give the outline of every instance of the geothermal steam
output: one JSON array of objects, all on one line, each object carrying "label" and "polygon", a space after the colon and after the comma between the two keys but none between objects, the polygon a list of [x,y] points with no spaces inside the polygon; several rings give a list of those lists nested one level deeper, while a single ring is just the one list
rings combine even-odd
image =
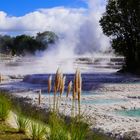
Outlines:
[{"label": "geothermal steam", "polygon": [[[102,54],[102,53],[108,49],[110,45],[109,40],[102,32],[101,28],[99,24],[99,20],[103,12],[105,7],[105,3],[102,3],[102,0],[89,0],[88,2],[89,8],[72,8],[58,7],[47,9],[40,9],[33,12],[25,15],[21,17],[8,16],[5,12],[1,11],[0,14],[0,33],[5,34],[10,34],[14,35],[23,34],[28,34],[33,35],[38,32],[42,32],[47,30],[54,31],[59,37],[59,41],[54,45],[49,47],[49,49],[45,52],[41,52],[41,58],[37,51],[37,58],[33,58],[38,61],[38,63],[34,62],[39,70],[36,72],[42,72],[43,67],[41,66],[47,65],[47,69],[51,70],[56,71],[58,65],[63,65],[63,61],[69,60],[71,58],[74,58],[80,55],[93,56],[98,53]],[[67,71],[73,69],[72,64],[73,64],[73,59],[71,59],[72,61],[67,62],[63,67]]]},{"label": "geothermal steam", "polygon": [[104,11],[105,3],[102,2],[102,0],[89,0],[87,4],[89,5],[89,9],[83,8],[72,8],[58,7],[47,9],[40,9],[35,11],[31,13],[29,13],[21,17],[18,17],[8,16],[5,12],[1,11],[0,14],[0,32],[4,34],[6,33],[14,35],[23,34],[21,33],[30,34],[34,34],[38,32],[42,32],[48,30],[54,31],[59,37],[60,39],[58,43],[57,42],[58,50],[58,55],[62,51],[72,53],[80,54],[102,51],[107,50],[105,49],[109,47],[109,39],[105,36],[103,34],[101,28],[99,24],[99,20],[101,16]]}]

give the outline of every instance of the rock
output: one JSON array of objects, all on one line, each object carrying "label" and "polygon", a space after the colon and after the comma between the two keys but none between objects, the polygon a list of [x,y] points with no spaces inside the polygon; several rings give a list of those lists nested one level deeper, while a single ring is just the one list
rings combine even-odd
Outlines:
[{"label": "rock", "polygon": [[124,139],[127,140],[140,140],[140,133],[136,131],[127,131],[129,132],[125,132],[124,135]]}]

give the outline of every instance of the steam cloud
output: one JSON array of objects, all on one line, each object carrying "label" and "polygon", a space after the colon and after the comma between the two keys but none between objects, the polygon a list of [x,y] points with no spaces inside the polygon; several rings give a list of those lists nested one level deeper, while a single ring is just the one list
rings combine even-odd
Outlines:
[{"label": "steam cloud", "polygon": [[[94,56],[98,53],[103,52],[110,47],[109,38],[104,35],[101,28],[99,24],[99,20],[101,16],[105,9],[105,2],[102,0],[87,0],[88,8],[76,8],[56,7],[48,9],[39,9],[35,11],[20,17],[8,16],[6,12],[0,11],[0,34],[5,34],[16,35],[23,34],[34,35],[38,32],[42,32],[47,30],[54,31],[59,37],[59,41],[54,45],[49,47],[49,48],[46,52],[36,53],[41,55],[40,59],[36,58],[30,58],[34,60],[35,65],[29,66],[33,68],[25,69],[27,70],[26,74],[31,72],[27,71],[32,69],[31,73],[48,72],[54,72],[61,64],[63,71],[68,72],[74,71],[73,61],[69,61],[68,62],[69,58],[73,58],[82,55],[86,55]],[[21,72],[23,68],[19,68],[19,72]],[[33,72],[36,68],[38,64],[38,69]],[[63,61],[66,61],[66,63],[63,64]],[[43,66],[48,65],[45,67]]]}]

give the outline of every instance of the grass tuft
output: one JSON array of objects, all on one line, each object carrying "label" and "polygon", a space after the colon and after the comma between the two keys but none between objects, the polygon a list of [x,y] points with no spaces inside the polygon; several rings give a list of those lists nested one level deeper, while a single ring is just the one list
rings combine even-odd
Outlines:
[{"label": "grass tuft", "polygon": [[69,128],[70,130],[69,129],[70,132],[71,140],[85,140],[88,132],[89,130],[89,125],[86,123],[78,116],[78,117],[73,118],[70,124]]},{"label": "grass tuft", "polygon": [[35,121],[31,122],[31,139],[34,140],[44,140],[46,138],[47,134],[47,127],[43,124],[41,123],[43,122],[38,122]]},{"label": "grass tuft", "polygon": [[1,93],[0,94],[0,119],[3,121],[5,121],[7,118],[11,108],[11,103],[9,99],[4,95]]},{"label": "grass tuft", "polygon": [[18,132],[21,133],[26,134],[28,126],[29,126],[29,119],[24,116],[20,113],[18,113],[16,120],[16,121],[18,128]]},{"label": "grass tuft", "polygon": [[68,140],[68,136],[69,138],[68,134],[67,127],[64,121],[64,119],[61,119],[60,116],[56,115],[58,114],[54,112],[52,112],[49,119],[50,134],[50,135],[48,139],[51,140]]}]

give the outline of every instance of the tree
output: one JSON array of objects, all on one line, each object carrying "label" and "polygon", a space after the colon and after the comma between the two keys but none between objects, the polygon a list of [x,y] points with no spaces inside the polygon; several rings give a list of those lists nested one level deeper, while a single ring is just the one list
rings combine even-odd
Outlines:
[{"label": "tree", "polygon": [[46,31],[42,33],[37,33],[36,40],[43,43],[43,44],[47,46],[48,44],[52,44],[55,43],[56,40],[58,40],[58,37],[54,32],[50,31]]},{"label": "tree", "polygon": [[2,53],[9,54],[10,52],[10,48],[9,48],[13,43],[13,38],[7,35],[2,36],[1,34],[0,36],[0,52]]},{"label": "tree", "polygon": [[13,44],[10,46],[9,47],[13,55],[25,55],[27,53],[34,54],[36,50],[45,50],[45,49],[42,44],[34,39],[35,38],[30,36],[24,35],[19,35],[21,36],[16,36],[13,40]]},{"label": "tree", "polygon": [[132,72],[136,72],[136,71],[140,72],[140,0],[108,0],[108,3],[106,7],[106,12],[105,12],[100,20],[100,24],[103,30],[104,34],[110,37],[112,46],[116,53],[124,55],[125,59],[125,64],[124,69],[127,71]]},{"label": "tree", "polygon": [[55,43],[55,42],[58,38],[56,34],[55,33],[50,31],[45,31],[47,32],[39,33],[38,33],[36,37],[32,36],[24,35],[19,35],[15,37],[7,36],[9,35],[3,35],[5,36],[0,35],[0,52],[3,53],[9,54],[9,53],[13,55],[25,55],[27,53],[34,54],[37,50],[42,51],[46,49],[47,49],[48,45],[48,44],[52,44]]}]

